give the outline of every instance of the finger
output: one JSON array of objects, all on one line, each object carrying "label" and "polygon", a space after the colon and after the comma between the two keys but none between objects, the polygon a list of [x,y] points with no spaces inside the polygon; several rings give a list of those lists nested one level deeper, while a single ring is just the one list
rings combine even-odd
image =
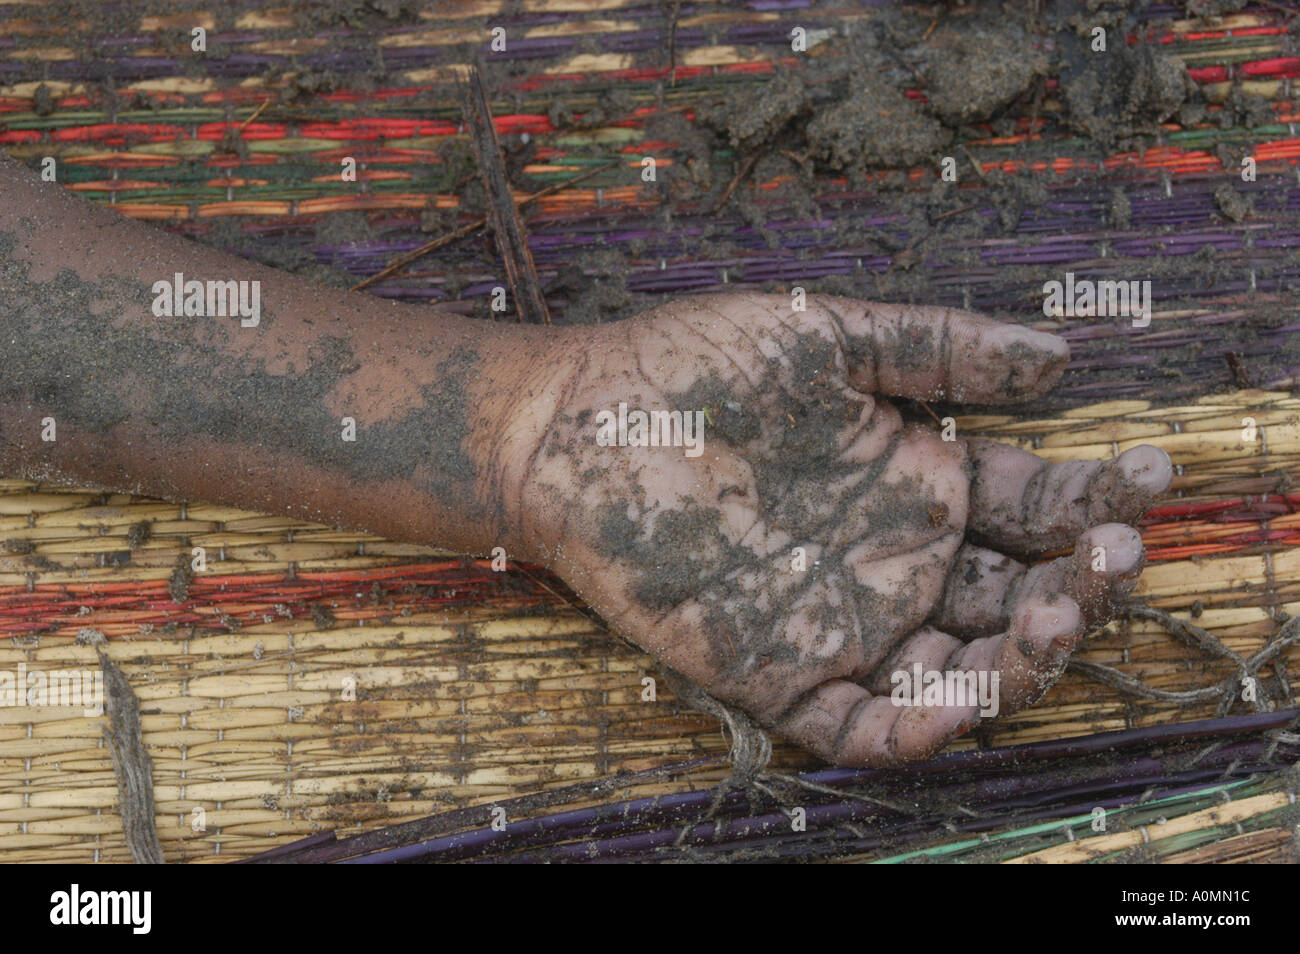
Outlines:
[{"label": "finger", "polygon": [[831,296],[811,296],[809,310],[817,309],[837,328],[848,361],[849,381],[856,390],[918,399],[984,403],[1012,403],[1043,395],[1058,381],[1069,358],[1069,345],[1060,337],[950,308],[878,304]]},{"label": "finger", "polygon": [[831,763],[843,766],[887,767],[926,757],[975,724],[979,718],[978,704],[955,706],[906,706],[895,704],[890,695],[874,695],[853,682],[836,678],[821,684],[805,696],[774,726],[783,736]]},{"label": "finger", "polygon": [[1169,485],[1173,474],[1171,460],[1162,449],[1149,445],[1135,446],[1109,461],[1069,461],[1052,464],[1031,453],[996,442],[976,439],[968,442],[972,471],[968,532],[997,551],[1031,555],[1063,549],[1088,527],[1111,522],[1131,523],[1139,518]]},{"label": "finger", "polygon": [[1092,528],[1079,536],[1073,554],[1032,567],[1004,605],[1014,613],[1014,607],[1033,597],[1049,600],[1058,593],[1071,598],[1081,610],[1086,626],[1100,625],[1112,619],[1138,581],[1145,563],[1145,552],[1139,532],[1127,524],[1111,523]]},{"label": "finger", "polygon": [[948,663],[951,669],[994,672],[998,674],[1000,707],[999,715],[1016,711],[1034,703],[1056,681],[1083,634],[1085,626],[1082,611],[1072,599],[1064,595],[1047,598],[1033,594],[1020,602],[1013,610],[1009,627],[1004,633],[971,641],[955,653]]},{"label": "finger", "polygon": [[1069,596],[1080,606],[1087,626],[1099,625],[1111,619],[1141,576],[1145,554],[1139,533],[1126,524],[1105,524],[1085,531],[1077,540],[1073,554],[1031,567],[997,552],[967,542],[959,551],[945,584],[944,592],[930,622],[940,629],[965,639],[995,634],[1008,626],[1012,608],[1029,595],[1048,597],[1059,592]]},{"label": "finger", "polygon": [[964,645],[963,641],[933,626],[922,626],[901,642],[876,669],[858,682],[874,695],[890,695],[897,683],[896,674],[909,675],[915,666],[919,666],[922,672],[945,671],[949,660]]},{"label": "finger", "polygon": [[808,693],[777,721],[776,727],[784,736],[837,765],[883,767],[927,757],[984,718],[1015,711],[1034,702],[1056,681],[1084,631],[1083,616],[1078,606],[1065,595],[1046,600],[1035,595],[1019,604],[1005,633],[963,644],[950,635],[927,627],[913,635],[870,682],[876,693],[847,680],[829,680]]}]

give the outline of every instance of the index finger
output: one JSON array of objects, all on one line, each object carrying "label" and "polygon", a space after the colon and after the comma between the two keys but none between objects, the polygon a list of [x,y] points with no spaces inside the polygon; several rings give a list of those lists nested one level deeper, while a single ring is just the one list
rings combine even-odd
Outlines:
[{"label": "index finger", "polygon": [[859,391],[917,399],[996,404],[1018,402],[1044,395],[1060,378],[1069,359],[1069,344],[1061,337],[955,309],[941,307],[872,303],[848,298],[815,295],[808,298],[809,311],[820,310],[838,330],[847,361],[850,384]]}]

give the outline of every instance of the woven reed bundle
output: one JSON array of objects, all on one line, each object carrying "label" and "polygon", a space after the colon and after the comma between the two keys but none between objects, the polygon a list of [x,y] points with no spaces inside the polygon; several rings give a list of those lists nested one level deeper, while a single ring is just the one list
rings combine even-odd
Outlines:
[{"label": "woven reed bundle", "polygon": [[[804,26],[821,62],[848,55],[838,40],[871,29],[881,10],[768,2],[759,10],[706,1],[658,7],[619,0],[465,3],[391,19],[265,4],[122,6],[112,22],[39,2],[0,5],[0,147],[33,163],[52,155],[67,186],[128,215],[324,280],[348,285],[478,215],[452,81],[465,63],[486,58],[489,28],[503,25],[512,40],[486,71],[518,198],[618,159],[593,179],[538,200],[528,213],[534,258],[557,320],[608,320],[680,293],[786,287],[977,308],[1065,333],[1077,361],[1052,399],[1022,415],[961,415],[961,430],[1015,442],[1048,457],[1106,457],[1138,441],[1163,445],[1180,467],[1173,493],[1142,526],[1151,559],[1137,596],[1201,625],[1242,656],[1257,652],[1300,607],[1300,410],[1293,289],[1300,276],[1300,187],[1289,17],[1272,3],[1206,22],[1156,4],[1136,14],[1135,33],[1180,57],[1208,106],[1200,120],[1168,121],[1138,145],[1103,149],[1068,126],[1058,78],[1047,77],[1037,102],[1018,104],[1009,127],[961,130],[952,151],[974,157],[946,204],[924,211],[934,169],[876,170],[865,179],[768,164],[734,180],[745,157],[724,141],[698,144],[702,110],[813,62],[791,55],[789,29]],[[101,632],[140,697],[163,848],[168,861],[241,858],[318,830],[364,831],[438,811],[726,751],[716,720],[680,707],[660,680],[655,703],[641,699],[653,662],[603,631],[559,582],[532,567],[501,572],[441,552],[193,502],[187,505],[0,481],[0,670],[96,665],[79,632]],[[0,858],[128,861],[101,723],[70,710],[0,709]],[[1151,815],[1132,808],[1133,831],[1165,861],[1271,859],[1291,852],[1288,783],[1275,778],[1178,795]],[[1016,744],[1209,718],[1217,708],[1134,697],[1071,672],[1040,705],[952,748]],[[1168,691],[1209,685],[1232,671],[1149,620],[1123,620],[1094,635],[1081,656]],[[452,242],[370,290],[478,313],[504,273],[490,241]],[[1092,277],[1154,277],[1154,314],[1147,330],[1089,318],[1044,318],[1041,285],[1069,270]],[[1006,826],[1007,856],[1079,862],[1128,850],[1128,841],[1078,828],[1064,846],[1056,820],[1042,832]],[[1240,220],[1226,214],[1216,192],[1246,153],[1258,161],[1258,181],[1234,186],[1254,205]],[[985,847],[937,830],[922,848],[866,851],[857,857],[901,861],[915,849],[956,860]],[[1294,646],[1267,674],[1282,706],[1298,678]],[[620,799],[680,790],[676,777],[625,785]],[[1267,103],[1249,122],[1220,122],[1249,94]],[[691,786],[708,786],[727,774],[716,758],[690,772]],[[778,745],[773,765],[786,770],[814,768],[800,752]],[[191,581],[176,569],[201,545],[210,567]],[[638,174],[648,153],[668,185],[648,189]],[[210,58],[189,51],[191,27],[208,29]],[[359,159],[358,182],[338,180],[342,157]],[[1041,184],[1042,194],[1020,194],[997,175]],[[1206,805],[1237,802],[1230,825]],[[1130,209],[1127,222],[1113,216],[1117,188]]]},{"label": "woven reed bundle", "polygon": [[[371,828],[461,804],[488,804],[514,794],[726,750],[715,721],[679,707],[660,680],[656,702],[642,702],[643,677],[656,674],[652,661],[609,636],[542,570],[521,568],[503,574],[429,550],[238,511],[12,483],[0,484],[0,631],[0,670],[94,666],[94,650],[75,639],[85,629],[100,631],[142,700],[144,734],[153,758],[160,838],[169,860],[241,857],[314,830]],[[1300,477],[1300,400],[1279,393],[1245,392],[1170,408],[1129,401],[1079,408],[1052,419],[964,418],[961,428],[1033,447],[1046,457],[1104,457],[1139,440],[1164,446],[1180,467],[1174,497],[1148,517],[1142,533],[1153,558],[1136,595],[1185,617],[1195,604],[1198,622],[1243,656],[1263,648],[1283,612],[1300,615],[1300,494],[1267,493]],[[111,764],[96,720],[65,709],[0,709],[0,849],[7,861],[64,858],[125,860]],[[994,724],[982,743],[1004,745],[1210,717],[1215,705],[1181,706],[1132,697],[1069,673],[1038,707]],[[1184,690],[1211,684],[1230,671],[1148,621],[1125,621],[1095,635],[1079,658],[1114,667],[1159,689]],[[206,547],[210,567],[183,592],[169,592],[169,581],[195,545]],[[774,764],[788,770],[815,767],[801,752],[779,744]],[[1284,653],[1291,690],[1300,690],[1300,647]],[[694,785],[716,782],[726,771],[717,763],[691,774]],[[677,790],[671,780],[637,786],[640,794]],[[1243,417],[1256,420],[1256,442],[1241,441]],[[194,808],[204,809],[207,832],[193,832]],[[344,679],[355,679],[357,702],[344,702]]]}]

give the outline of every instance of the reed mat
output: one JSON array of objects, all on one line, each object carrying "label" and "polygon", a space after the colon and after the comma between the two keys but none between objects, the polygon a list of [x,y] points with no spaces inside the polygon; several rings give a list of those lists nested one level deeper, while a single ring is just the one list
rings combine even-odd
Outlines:
[{"label": "reed mat", "polygon": [[[973,308],[1064,333],[1077,360],[1049,401],[1067,407],[1119,396],[1182,400],[1227,387],[1291,387],[1300,375],[1300,325],[1289,302],[1300,275],[1300,137],[1292,85],[1300,70],[1296,13],[1284,3],[1254,3],[1216,17],[1194,15],[1209,4],[1135,3],[1100,14],[1072,0],[1023,5],[837,4],[801,1],[640,3],[633,0],[400,2],[226,3],[114,4],[53,0],[0,4],[0,146],[35,167],[53,159],[60,182],[91,199],[206,243],[344,287],[372,279],[391,261],[482,217],[487,209],[453,82],[471,62],[481,66],[510,183],[519,199],[586,173],[600,173],[538,200],[528,211],[529,250],[557,323],[623,318],[676,295],[732,290],[805,291]],[[855,69],[890,83],[893,110],[987,81],[1041,53],[993,117],[921,123],[921,142],[903,137],[883,154],[853,153],[816,123],[830,112],[862,144],[891,131],[853,108]],[[490,316],[491,289],[508,284],[496,244],[479,232],[442,246],[368,288],[376,294]],[[1151,325],[1126,328],[1108,319],[1042,316],[1043,285],[1069,272],[1087,280],[1151,280]],[[1110,29],[1110,50],[1153,50],[1160,61],[1086,59],[1087,15]],[[1174,70],[1186,89],[1151,87],[1161,68]],[[207,30],[205,52],[191,49],[196,27]],[[954,181],[943,178],[937,156],[950,157]],[[794,30],[803,31],[807,50],[791,50]],[[346,159],[356,161],[355,180],[339,174]]]},{"label": "reed mat", "polygon": [[[159,835],[168,861],[217,861],[243,857],[325,829],[343,836],[456,807],[489,806],[514,796],[725,753],[728,744],[715,720],[678,705],[649,659],[605,631],[557,581],[538,568],[512,566],[506,571],[432,550],[240,511],[11,482],[0,483],[0,671],[73,669],[98,665],[87,633],[100,633],[141,700],[144,740],[153,761]],[[1287,616],[1300,611],[1300,425],[1300,398],[1256,390],[1163,408],[1128,400],[1077,408],[1052,418],[966,417],[958,427],[1032,448],[1048,458],[1103,458],[1143,440],[1166,448],[1178,467],[1174,489],[1141,526],[1150,561],[1135,596],[1206,629],[1243,658],[1264,648]],[[0,856],[5,860],[127,860],[102,718],[86,718],[79,709],[0,707]],[[1219,698],[1186,705],[1139,696],[1072,671],[1037,705],[951,747],[960,751],[1186,722],[1223,713]],[[1161,692],[1190,691],[1232,675],[1232,664],[1184,643],[1156,622],[1126,618],[1092,635],[1078,659],[1111,667]],[[1290,826],[1266,825],[1243,841],[1233,826],[1223,839],[1211,838],[1207,857],[1283,856],[1295,851]],[[1260,675],[1258,698],[1269,708],[1292,709],[1300,686],[1300,646],[1290,645]],[[680,778],[630,780],[621,798],[707,787],[727,775],[716,757]],[[777,744],[773,767],[789,773],[817,767],[793,747]],[[1198,804],[1179,832],[1219,831],[1224,821]],[[1243,813],[1273,811],[1291,795],[1283,772],[1276,797],[1244,803]],[[1052,859],[1080,860],[1089,839],[1081,835]],[[197,546],[206,553],[206,572],[186,572]],[[963,841],[937,829],[934,841]],[[1253,711],[1238,698],[1232,714]],[[1174,857],[1200,857],[1191,846]]]}]

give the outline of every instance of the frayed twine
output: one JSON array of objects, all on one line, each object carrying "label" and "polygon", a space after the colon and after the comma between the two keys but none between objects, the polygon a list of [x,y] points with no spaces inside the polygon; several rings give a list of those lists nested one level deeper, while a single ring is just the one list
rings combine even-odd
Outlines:
[{"label": "frayed twine", "polygon": [[[796,806],[791,805],[791,793],[800,789],[845,800],[863,802],[904,814],[919,814],[918,810],[867,795],[847,792],[784,773],[768,771],[772,756],[771,738],[767,731],[745,713],[718,700],[681,674],[663,666],[662,672],[669,687],[678,698],[691,707],[715,716],[722,722],[730,739],[728,759],[732,767],[730,774],[718,784],[714,797],[703,817],[684,826],[673,845],[691,855],[693,850],[685,842],[695,827],[715,820],[725,799],[734,791],[743,791],[752,804],[760,801],[755,793],[765,796],[792,820]],[[959,810],[973,816],[977,814],[959,806]],[[782,783],[776,788],[767,782]]]},{"label": "frayed twine", "polygon": [[1219,717],[1227,715],[1236,701],[1244,695],[1244,687],[1249,684],[1256,690],[1248,700],[1256,712],[1274,711],[1273,701],[1262,697],[1263,681],[1258,670],[1277,659],[1283,650],[1300,640],[1300,616],[1288,618],[1265,647],[1247,659],[1228,648],[1214,634],[1185,620],[1181,620],[1162,610],[1142,605],[1131,605],[1124,610],[1124,616],[1157,622],[1173,635],[1188,644],[1232,664],[1237,671],[1214,684],[1194,689],[1177,691],[1159,689],[1112,667],[1077,659],[1069,660],[1068,669],[1116,690],[1124,695],[1186,705],[1218,701],[1217,713]]}]

